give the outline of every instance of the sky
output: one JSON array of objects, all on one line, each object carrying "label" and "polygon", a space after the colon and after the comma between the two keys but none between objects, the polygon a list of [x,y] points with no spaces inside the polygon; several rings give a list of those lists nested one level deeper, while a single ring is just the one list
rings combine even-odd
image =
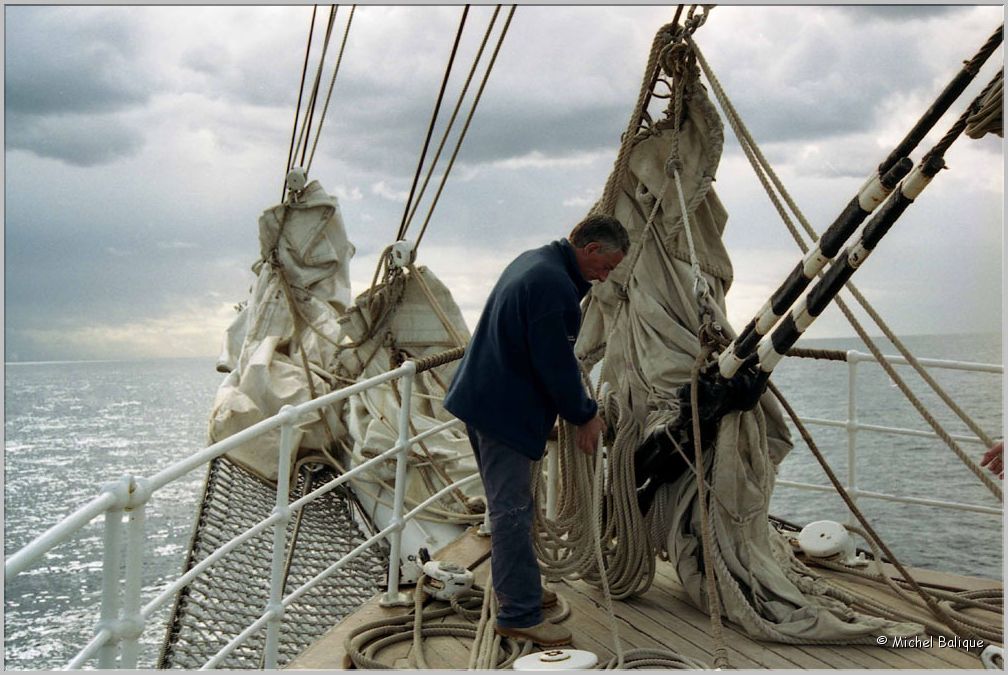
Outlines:
[{"label": "sky", "polygon": [[[4,359],[18,361],[216,356],[237,303],[247,298],[258,253],[257,218],[280,198],[311,14],[311,7],[115,6],[6,6],[4,10]],[[600,195],[637,96],[653,35],[674,14],[674,6],[518,6],[457,160],[420,246],[418,259],[447,284],[472,328],[499,272],[519,252],[566,235]],[[717,6],[695,37],[758,143],[816,229],[823,231],[949,80],[1004,19],[1002,6]],[[462,6],[358,6],[310,174],[338,198],[349,237],[356,247],[350,273],[355,295],[368,287],[380,251],[394,239],[462,11]],[[1004,145],[999,137],[958,141],[946,155],[948,166],[886,237],[853,281],[900,334],[1002,332]],[[725,239],[736,273],[727,301],[731,324],[741,329],[801,257],[726,125],[726,144],[714,187],[729,213]],[[494,8],[471,8],[434,140],[438,140]],[[999,49],[961,100],[911,156],[918,160],[1004,62]],[[809,330],[809,337],[851,335],[839,312],[832,308]],[[338,11],[333,46],[321,79],[327,85],[349,10]],[[311,55],[314,76],[322,27]]]}]

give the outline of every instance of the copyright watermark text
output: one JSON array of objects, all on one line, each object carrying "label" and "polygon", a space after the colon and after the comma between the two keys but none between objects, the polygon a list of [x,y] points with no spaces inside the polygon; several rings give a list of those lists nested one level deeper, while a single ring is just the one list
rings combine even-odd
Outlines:
[{"label": "copyright watermark text", "polygon": [[876,641],[879,646],[888,646],[894,648],[956,648],[960,649],[981,648],[986,646],[984,640],[968,638],[926,635],[917,635],[913,636],[877,636]]}]

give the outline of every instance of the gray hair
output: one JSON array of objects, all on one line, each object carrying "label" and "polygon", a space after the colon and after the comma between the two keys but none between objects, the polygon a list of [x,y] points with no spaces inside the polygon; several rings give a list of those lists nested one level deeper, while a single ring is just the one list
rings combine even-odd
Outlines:
[{"label": "gray hair", "polygon": [[599,214],[595,214],[585,218],[573,228],[568,238],[571,243],[577,248],[582,248],[591,242],[598,242],[608,249],[613,250],[619,249],[624,255],[628,252],[630,244],[629,234],[619,220],[611,216]]}]

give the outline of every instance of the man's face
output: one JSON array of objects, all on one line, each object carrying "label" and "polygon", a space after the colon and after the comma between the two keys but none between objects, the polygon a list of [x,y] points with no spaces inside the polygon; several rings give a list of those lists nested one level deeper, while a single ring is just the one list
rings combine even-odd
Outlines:
[{"label": "man's face", "polygon": [[581,272],[587,281],[605,281],[609,274],[624,258],[623,252],[618,249],[608,249],[598,242],[591,242],[585,246]]}]

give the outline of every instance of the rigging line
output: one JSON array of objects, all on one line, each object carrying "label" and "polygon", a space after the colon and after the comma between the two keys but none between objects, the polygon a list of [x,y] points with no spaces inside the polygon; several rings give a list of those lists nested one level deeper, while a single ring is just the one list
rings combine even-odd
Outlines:
[{"label": "rigging line", "polygon": [[414,196],[415,192],[440,110],[444,95],[453,67],[469,10],[470,5],[466,4],[463,11],[450,55],[431,117],[425,140],[421,151],[408,198],[404,206],[404,210],[399,228],[395,240],[401,240],[404,236],[408,225],[407,218]]},{"label": "rigging line", "polygon": [[342,40],[336,63],[326,98],[316,131],[312,149],[305,169],[306,173],[310,172],[311,165],[313,160],[318,142],[321,135],[321,131],[329,105],[335,82],[339,71],[352,22],[356,7],[356,3],[351,9]]},{"label": "rigging line", "polygon": [[298,98],[292,132],[286,169],[284,175],[284,185],[282,189],[281,202],[286,195],[287,175],[290,171],[294,153],[294,147],[297,134],[298,123],[303,96],[309,57],[317,9],[317,4],[313,9],[302,72]]},{"label": "rigging line", "polygon": [[472,106],[468,114],[466,121],[456,145],[452,156],[446,169],[415,244],[414,249],[418,247],[423,237],[455,161],[484,90],[508,30],[517,5],[512,5],[493,53]]},{"label": "rigging line", "polygon": [[297,143],[295,147],[295,157],[300,149],[302,153],[301,163],[303,164],[305,159],[304,152],[307,147],[307,132],[310,127],[315,106],[324,63],[331,38],[332,29],[335,16],[335,11],[338,6],[332,4],[321,54],[312,89],[308,104],[308,108],[305,119],[300,130]]},{"label": "rigging line", "polygon": [[[999,74],[995,76],[974,99],[953,125],[933,148],[922,157],[922,161],[926,161],[932,157],[944,155],[966,128],[968,119],[975,111],[979,110],[983,100],[987,95],[998,83]],[[1003,69],[999,73],[1003,73]]]},{"label": "rigging line", "polygon": [[338,13],[339,5],[331,5],[330,14],[328,22],[323,51],[320,60],[311,98],[309,102],[308,114],[305,126],[304,146],[302,146],[301,165],[304,166],[308,143],[308,140],[311,134],[311,127],[318,99],[319,88],[326,55],[333,30],[336,14]]},{"label": "rigging line", "polygon": [[[815,241],[819,236],[794,201],[758,146],[694,41],[690,40],[707,77],[742,147],[782,218],[802,252],[808,253],[809,248],[797,228],[787,216],[767,181],[768,177],[811,239]],[[893,344],[920,376],[956,415],[989,447],[993,442],[980,426],[956,403],[919,362],[852,282],[848,280],[846,287],[883,333]],[[836,297],[836,304],[880,364],[885,360],[877,346],[854,316],[842,298]],[[964,120],[968,112],[991,87],[991,82],[974,101],[959,120]],[[970,63],[982,64],[982,54],[978,54]],[[930,415],[926,410],[919,410],[927,422]],[[897,385],[903,381],[890,373]],[[892,368],[886,363],[881,366],[888,371]],[[999,36],[1000,31],[990,40]]]},{"label": "rigging line", "polygon": [[403,233],[409,228],[421,200],[424,194],[447,141],[450,132],[454,124],[479,63],[481,59],[500,10],[501,5],[497,5],[489,23],[478,51],[475,57],[450,119],[447,124],[434,157],[428,168],[424,181],[416,198],[413,202]]},{"label": "rigging line", "polygon": [[[646,114],[647,109],[654,94],[654,89],[657,84],[658,79],[660,75],[661,69],[659,68],[653,71],[652,76],[647,87],[647,93],[642,104],[641,111]],[[679,26],[679,20],[685,6],[684,4],[678,4],[671,26],[671,34],[674,36]]]},{"label": "rigging line", "polygon": [[1003,40],[1003,25],[1002,23],[978,51],[973,58],[965,62],[962,68],[939,95],[937,99],[918,121],[907,135],[879,167],[881,173],[903,156],[908,155],[928,133],[979,72],[980,68]]},{"label": "rigging line", "polygon": [[645,70],[640,91],[627,128],[621,137],[620,148],[599,200],[591,209],[591,213],[604,213],[611,214],[614,208],[619,184],[626,172],[629,161],[629,155],[635,136],[646,113],[646,102],[650,100],[651,92],[660,75],[661,65],[659,61],[660,52],[673,40],[675,24],[666,24],[657,31],[654,37]]},{"label": "rigging line", "polygon": [[879,535],[851,497],[836,475],[793,408],[780,391],[772,382],[768,382],[768,387],[798,430],[803,439],[838,494],[869,536],[866,540],[876,543],[893,566],[920,597],[935,616],[956,633],[957,629],[956,622],[939,606],[931,594],[927,593],[895,556]]}]

